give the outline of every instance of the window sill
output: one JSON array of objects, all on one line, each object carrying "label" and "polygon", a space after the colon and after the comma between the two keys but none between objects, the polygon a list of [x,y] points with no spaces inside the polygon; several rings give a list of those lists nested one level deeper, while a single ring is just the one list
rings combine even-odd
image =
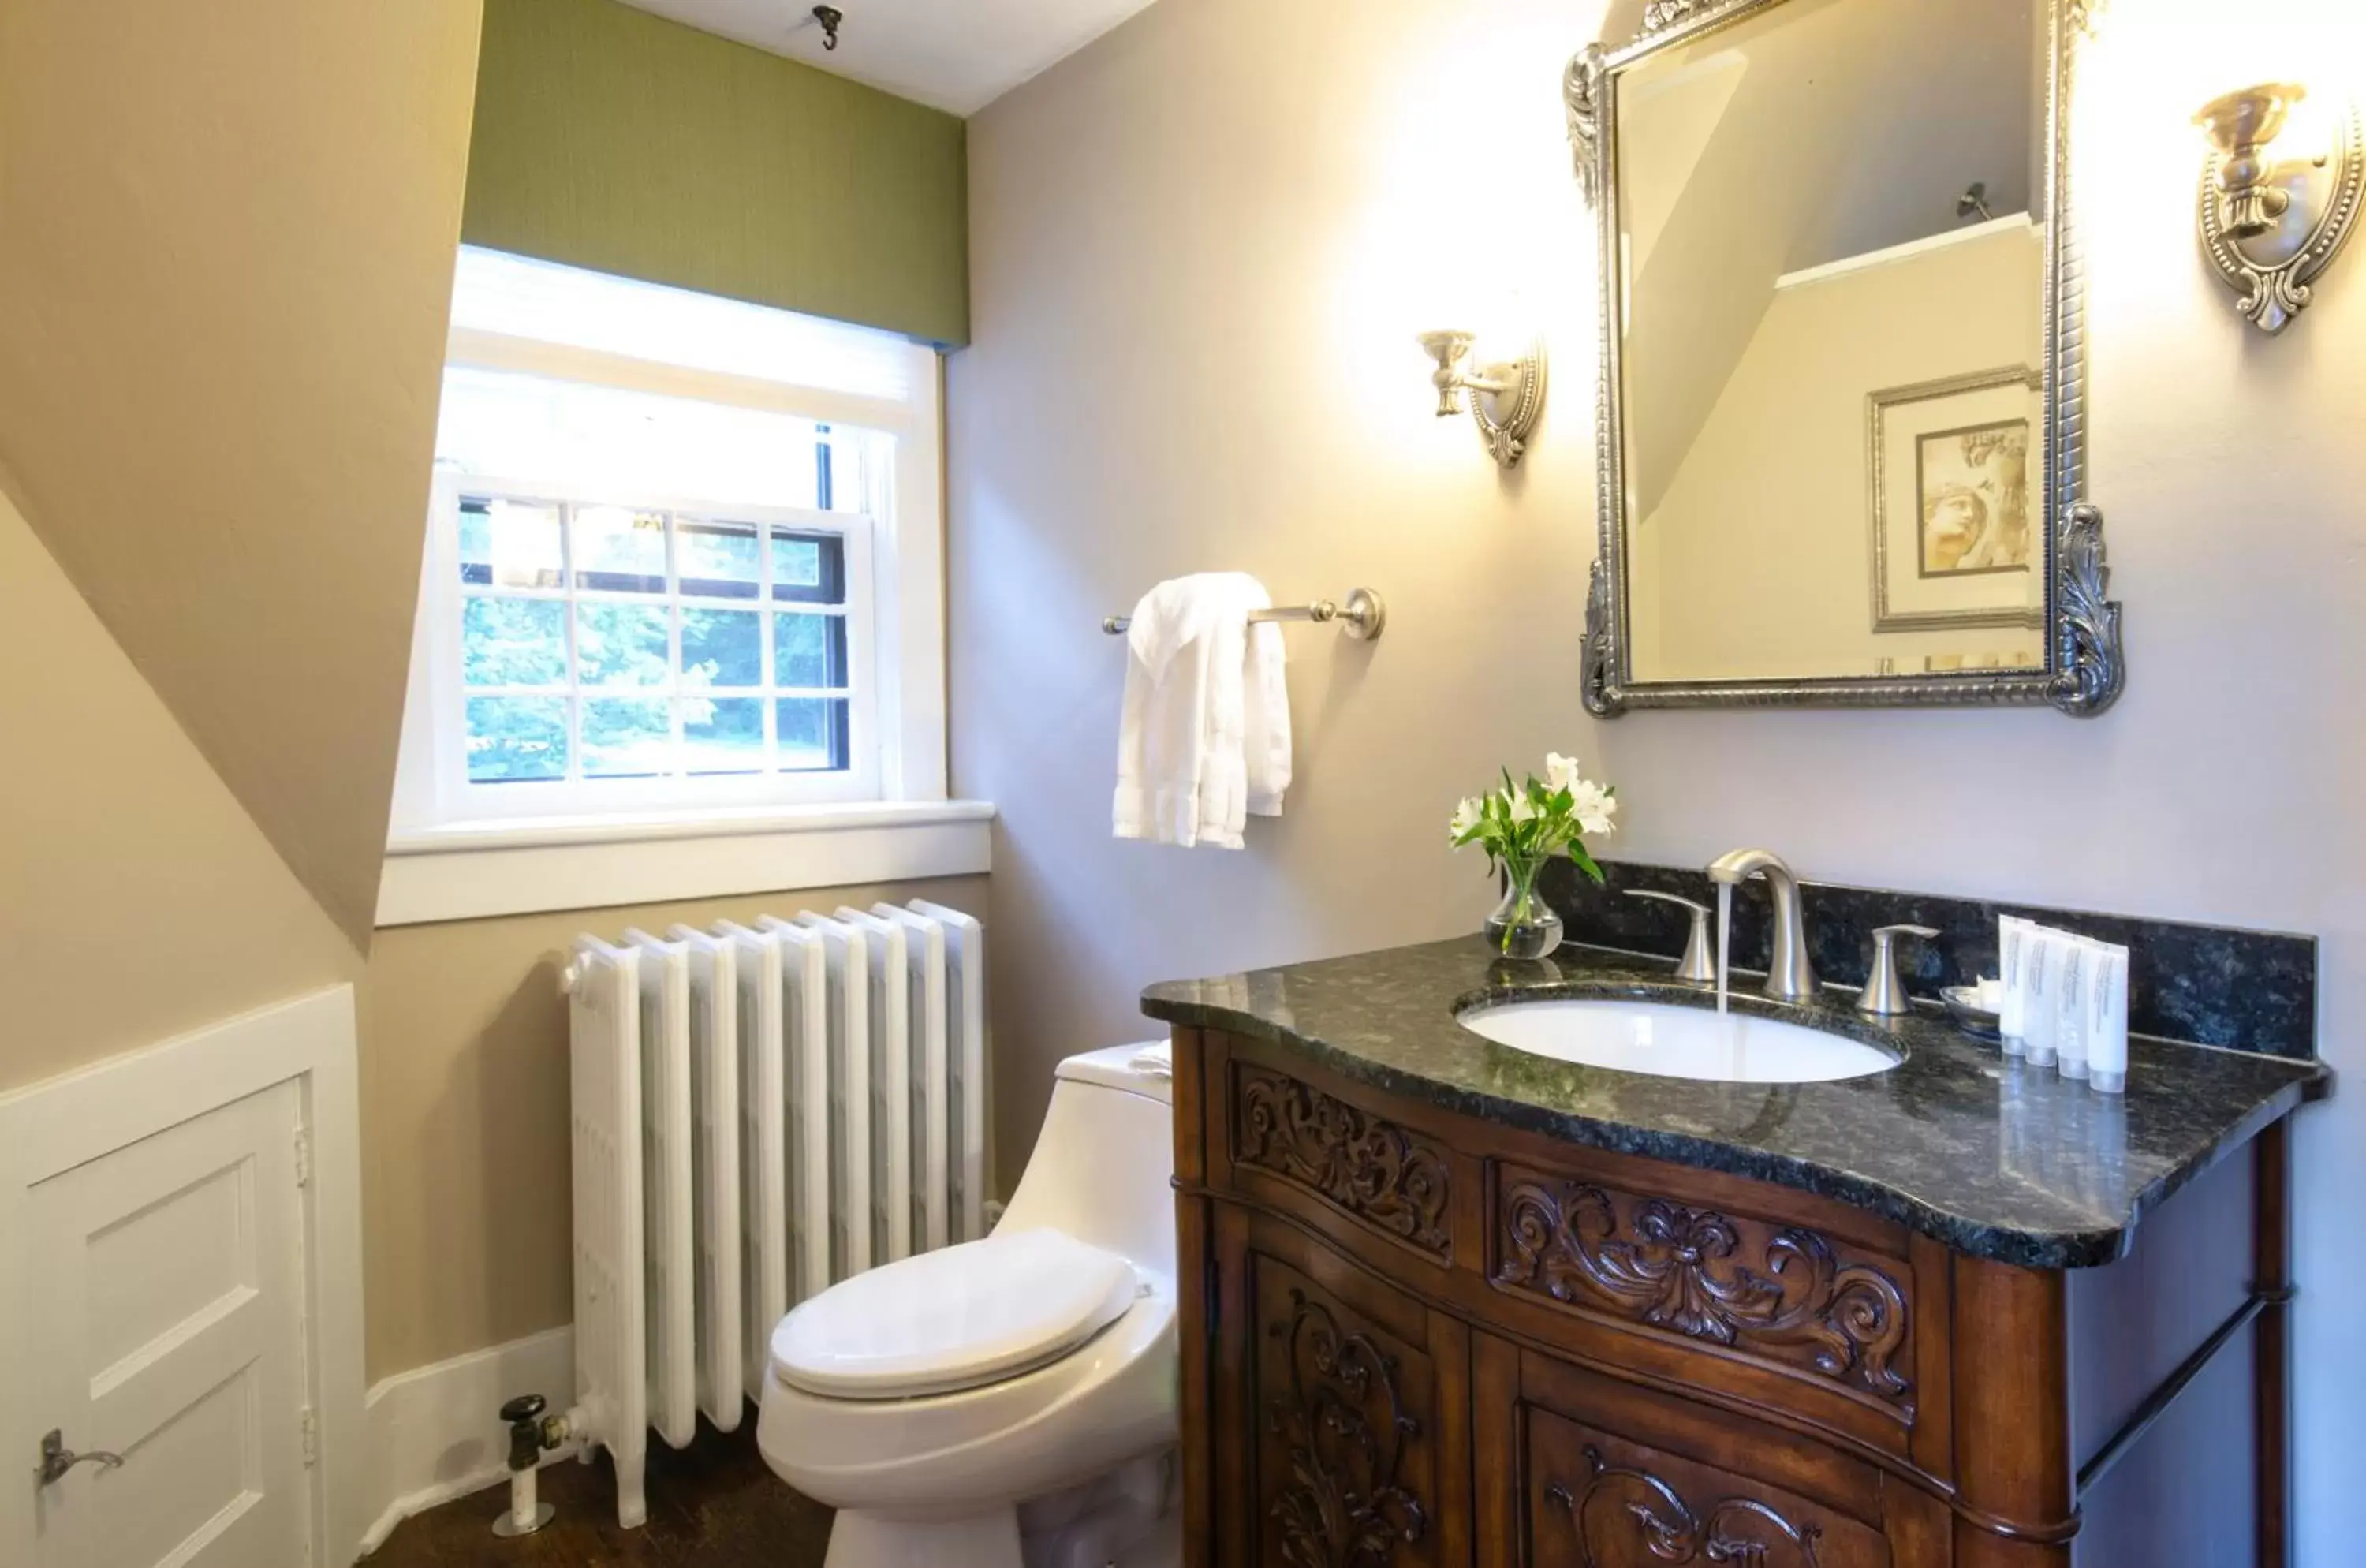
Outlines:
[{"label": "window sill", "polygon": [[784,893],[986,872],[990,862],[991,804],[970,801],[865,803],[751,812],[658,814],[634,817],[457,824],[398,835],[389,843],[375,922],[384,927],[770,892]]}]

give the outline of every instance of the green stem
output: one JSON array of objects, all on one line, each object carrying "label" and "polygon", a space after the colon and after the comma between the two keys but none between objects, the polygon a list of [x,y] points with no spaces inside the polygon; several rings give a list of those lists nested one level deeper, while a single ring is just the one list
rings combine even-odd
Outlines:
[{"label": "green stem", "polygon": [[1506,923],[1499,940],[1499,949],[1508,956],[1513,936],[1521,918],[1525,917],[1535,898],[1535,886],[1543,864],[1543,857],[1524,863],[1507,859],[1504,863],[1504,871],[1512,893],[1517,897],[1513,908],[1515,919]]}]

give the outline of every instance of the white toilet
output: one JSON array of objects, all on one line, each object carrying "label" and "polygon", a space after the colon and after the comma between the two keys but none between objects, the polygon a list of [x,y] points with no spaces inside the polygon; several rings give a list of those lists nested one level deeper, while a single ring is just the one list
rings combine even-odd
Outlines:
[{"label": "white toilet", "polygon": [[843,1282],[799,1306],[775,1327],[759,1426],[759,1443],[769,1467],[801,1493],[838,1509],[826,1568],[1160,1568],[1180,1561],[1173,1515],[1172,1452],[1178,1435],[1170,1075],[1162,1053],[1133,1044],[1081,1055],[1061,1063],[1047,1118],[1016,1193],[991,1237],[896,1262]]}]

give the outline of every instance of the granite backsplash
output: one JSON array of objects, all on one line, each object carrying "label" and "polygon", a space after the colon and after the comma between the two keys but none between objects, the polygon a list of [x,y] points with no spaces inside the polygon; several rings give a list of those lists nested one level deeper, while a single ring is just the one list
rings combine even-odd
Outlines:
[{"label": "granite backsplash", "polygon": [[[1907,923],[1933,927],[1944,934],[1932,941],[1900,941],[1898,969],[1911,993],[1921,998],[1998,971],[1998,916],[2011,914],[2130,948],[2130,1028],[2136,1033],[2297,1059],[2315,1058],[2317,944],[2314,937],[1803,881],[1800,891],[1812,957],[1822,980],[1858,987],[1868,976],[1876,926]],[[1681,954],[1689,932],[1689,915],[1671,905],[1626,896],[1638,887],[1672,893],[1714,907],[1714,889],[1705,872],[1603,861],[1607,885],[1598,887],[1558,858],[1546,869],[1541,891],[1568,924],[1570,941],[1673,958]],[[1733,903],[1732,965],[1763,973],[1771,953],[1771,907],[1763,879],[1738,888]]]}]

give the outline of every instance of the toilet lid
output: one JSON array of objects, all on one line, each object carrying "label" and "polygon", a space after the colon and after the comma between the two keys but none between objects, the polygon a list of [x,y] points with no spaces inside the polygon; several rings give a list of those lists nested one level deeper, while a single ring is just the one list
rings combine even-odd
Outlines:
[{"label": "toilet lid", "polygon": [[771,1344],[773,1367],[784,1383],[817,1396],[846,1399],[892,1399],[946,1393],[998,1382],[1061,1358],[1124,1314],[1143,1290],[1127,1260],[1053,1230],[1035,1230],[987,1238],[900,1260],[845,1280],[794,1309],[775,1328]]}]

